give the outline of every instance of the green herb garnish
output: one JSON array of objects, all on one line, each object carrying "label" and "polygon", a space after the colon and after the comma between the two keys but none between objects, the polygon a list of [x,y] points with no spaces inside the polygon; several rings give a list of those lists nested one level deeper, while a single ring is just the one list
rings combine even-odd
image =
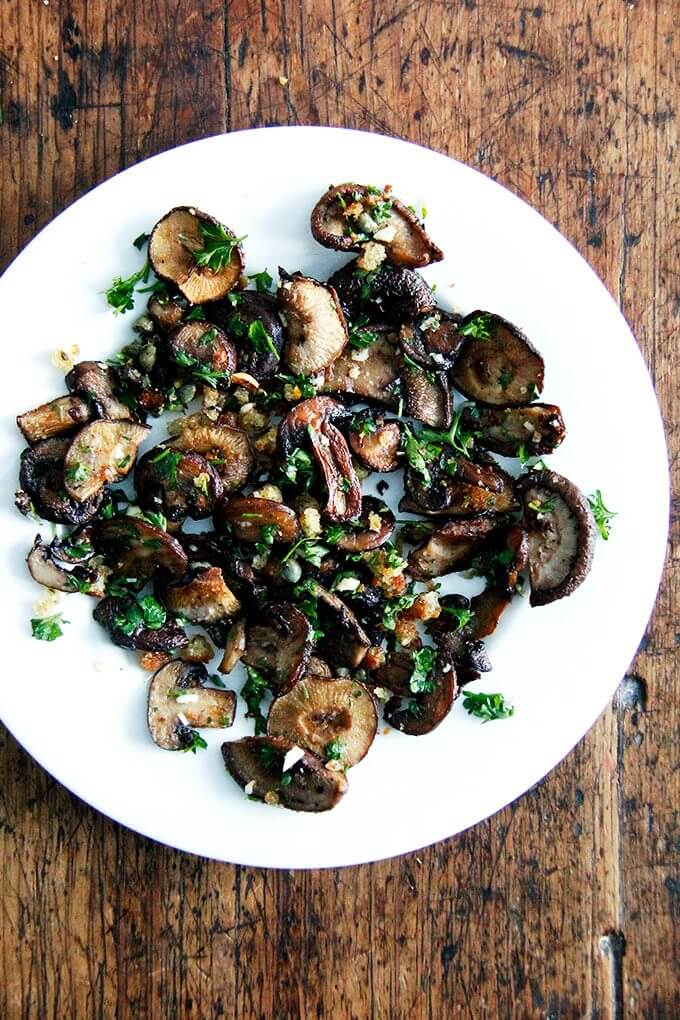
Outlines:
[{"label": "green herb garnish", "polygon": [[134,293],[139,283],[147,283],[150,271],[150,264],[147,260],[141,268],[126,279],[117,276],[105,293],[107,302],[113,309],[115,314],[122,314],[134,308]]},{"label": "green herb garnish", "polygon": [[189,729],[188,734],[190,741],[187,745],[181,748],[182,751],[195,754],[198,749],[207,749],[208,745],[204,738],[195,729]]},{"label": "green herb garnish", "polygon": [[254,319],[247,328],[247,335],[255,350],[261,353],[271,353],[279,361],[280,355],[275,345],[271,336],[265,328],[260,319]]},{"label": "green herb garnish", "polygon": [[261,711],[261,704],[268,690],[268,684],[261,672],[251,666],[246,666],[247,679],[241,690],[241,694],[247,705],[247,717],[255,719],[255,735],[266,733],[266,720]]},{"label": "green herb garnish", "polygon": [[603,540],[608,540],[610,533],[610,522],[618,514],[607,509],[603,501],[601,490],[598,489],[592,494],[588,496],[588,501],[598,530]]},{"label": "green herb garnish", "polygon": [[474,612],[468,608],[452,606],[442,606],[442,611],[448,615],[454,618],[456,626],[456,630],[462,630],[472,619],[474,615]]},{"label": "green herb garnish", "polygon": [[169,448],[164,448],[161,452],[152,457],[149,462],[158,465],[157,470],[161,477],[168,478],[171,485],[176,485],[177,481],[177,469],[184,456],[182,452],[173,450]]},{"label": "green herb garnish", "polygon": [[69,622],[62,619],[62,614],[55,614],[50,616],[41,618],[34,618],[30,620],[32,632],[32,636],[38,640],[51,642],[63,635],[62,624]]},{"label": "green herb garnish", "polygon": [[528,507],[536,513],[539,514],[548,514],[555,510],[556,504],[556,498],[551,497],[542,502],[535,500],[528,501]]},{"label": "green herb garnish", "polygon": [[458,326],[456,331],[461,335],[471,337],[478,339],[489,339],[492,334],[492,315],[487,312],[483,312],[464,323]]},{"label": "green herb garnish", "polygon": [[347,746],[339,737],[336,737],[325,746],[324,751],[324,756],[327,761],[341,761],[346,754]]},{"label": "green herb garnish", "polygon": [[410,689],[414,694],[431,693],[435,688],[435,681],[432,673],[436,663],[437,653],[435,649],[430,647],[426,647],[414,652],[412,658],[413,668],[409,682]]},{"label": "green herb garnish", "polygon": [[259,293],[270,293],[273,283],[273,279],[266,269],[258,273],[250,273],[249,276],[250,281],[255,283],[256,289]]},{"label": "green herb garnish", "polygon": [[218,272],[225,268],[231,261],[233,250],[244,240],[246,235],[238,238],[227,232],[221,224],[199,220],[198,224],[203,244],[202,248],[193,250],[193,254],[196,264],[200,267],[210,268],[213,272]]},{"label": "green herb garnish", "polygon": [[507,704],[502,693],[482,693],[464,692],[463,708],[470,714],[482,719],[485,723],[493,720],[507,718],[514,714],[514,707]]}]

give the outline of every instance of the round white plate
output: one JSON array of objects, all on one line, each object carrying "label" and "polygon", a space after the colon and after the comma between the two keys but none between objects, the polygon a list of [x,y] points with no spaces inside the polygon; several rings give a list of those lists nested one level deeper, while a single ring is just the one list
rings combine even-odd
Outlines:
[{"label": "round white plate", "polygon": [[[20,255],[0,281],[3,326],[4,418],[0,432],[3,470],[0,532],[6,573],[1,592],[5,664],[0,682],[0,716],[29,753],[71,791],[114,819],[165,844],[226,861],[268,867],[320,867],[356,864],[407,852],[462,831],[518,797],[561,760],[597,718],[631,661],[652,609],[663,561],[667,528],[667,463],[662,426],[652,386],[634,339],[610,296],[583,259],[543,218],[499,185],[453,160],[403,141],[346,130],[299,127],[249,131],[199,141],[145,161],[101,185],[59,216]],[[521,326],[546,358],[545,400],[561,405],[569,435],[550,463],[588,493],[600,487],[610,508],[618,511],[609,542],[598,542],[592,574],[572,598],[532,611],[526,599],[515,599],[488,645],[494,668],[473,689],[503,692],[516,709],[513,718],[484,725],[462,709],[462,698],[434,734],[417,739],[381,730],[368,757],[350,773],[350,791],[335,811],[322,815],[303,815],[250,802],[223,770],[220,743],[251,731],[241,706],[232,731],[203,731],[210,748],[195,755],[160,751],[150,740],[145,721],[146,678],[132,653],[114,648],[91,618],[91,600],[62,595],[61,608],[69,622],[64,637],[50,644],[30,639],[29,619],[43,591],[30,580],[23,561],[37,527],[12,508],[21,441],[13,416],[64,391],[63,379],[49,361],[52,350],[78,343],[82,359],[109,357],[129,339],[134,313],[115,318],[101,294],[115,275],[132,273],[142,261],[130,242],[175,204],[196,204],[244,235],[249,270],[282,267],[325,278],[348,257],[319,248],[309,232],[309,210],[328,184],[348,180],[391,184],[405,202],[428,209],[427,228],[446,253],[446,261],[425,271],[444,306],[463,311],[489,308]],[[455,577],[443,590],[463,590]]]}]

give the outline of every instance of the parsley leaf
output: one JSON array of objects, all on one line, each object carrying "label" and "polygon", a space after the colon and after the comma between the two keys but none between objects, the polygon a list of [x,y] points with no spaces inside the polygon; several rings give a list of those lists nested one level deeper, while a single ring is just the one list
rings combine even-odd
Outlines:
[{"label": "parsley leaf", "polygon": [[483,312],[457,327],[457,331],[460,335],[472,337],[478,339],[489,339],[492,335],[492,315],[487,312]]},{"label": "parsley leaf", "polygon": [[51,642],[63,635],[62,624],[69,622],[62,619],[62,614],[56,614],[47,617],[31,619],[32,636],[38,640]]},{"label": "parsley leaf", "polygon": [[432,480],[431,475],[424,454],[418,441],[409,427],[404,425],[402,429],[401,441],[403,450],[406,456],[407,461],[410,466],[420,477],[424,485],[429,486]]},{"label": "parsley leaf", "polygon": [[481,719],[485,722],[511,717],[514,713],[514,707],[507,704],[502,694],[498,693],[493,694],[481,692],[477,693],[469,692],[464,692],[463,708],[469,713]]},{"label": "parsley leaf", "polygon": [[598,530],[603,540],[608,540],[610,533],[610,522],[618,514],[607,509],[603,501],[601,490],[597,489],[594,493],[588,496],[588,501]]},{"label": "parsley leaf", "polygon": [[193,252],[196,264],[200,267],[205,267],[217,272],[225,268],[231,261],[233,250],[244,240],[246,235],[238,238],[227,232],[221,224],[208,222],[200,220],[198,225],[203,243],[203,247]]},{"label": "parsley leaf", "polygon": [[341,761],[346,754],[347,746],[338,736],[325,745],[324,754],[326,761]]},{"label": "parsley leaf", "polygon": [[425,647],[413,653],[413,668],[409,682],[409,687],[414,694],[425,693],[431,693],[435,688],[435,681],[432,673],[436,663],[437,654],[435,649],[430,647]]},{"label": "parsley leaf", "polygon": [[260,319],[255,319],[249,325],[247,331],[248,338],[256,351],[262,353],[271,353],[279,361],[280,355],[275,345],[271,336],[264,326]]},{"label": "parsley leaf", "polygon": [[204,738],[195,729],[189,729],[190,743],[180,749],[185,752],[196,753],[197,749],[207,749],[208,745]]},{"label": "parsley leaf", "polygon": [[105,293],[107,302],[113,309],[115,314],[122,314],[134,308],[134,292],[139,283],[147,283],[150,270],[150,264],[147,260],[139,270],[124,280],[119,276],[115,278]]},{"label": "parsley leaf", "polygon": [[250,273],[249,276],[250,281],[255,283],[256,289],[259,293],[270,293],[273,283],[273,279],[266,269],[258,273]]},{"label": "parsley leaf", "polygon": [[266,720],[261,711],[261,703],[268,691],[268,684],[261,672],[251,666],[246,666],[247,679],[241,690],[241,694],[246,702],[247,708],[246,716],[255,720],[255,735],[266,733]]}]

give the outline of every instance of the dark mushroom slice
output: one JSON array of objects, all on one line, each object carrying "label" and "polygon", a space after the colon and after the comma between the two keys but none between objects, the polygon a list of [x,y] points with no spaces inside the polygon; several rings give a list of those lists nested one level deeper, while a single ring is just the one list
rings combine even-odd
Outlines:
[{"label": "dark mushroom slice", "polygon": [[274,691],[284,693],[305,673],[312,648],[312,627],[301,611],[289,603],[270,603],[261,610],[258,622],[251,623],[247,630],[246,650],[243,659],[244,663],[261,671]]},{"label": "dark mushroom slice", "polygon": [[188,638],[184,630],[176,620],[166,617],[162,625],[152,628],[145,625],[142,613],[136,600],[130,597],[107,596],[99,601],[93,613],[94,619],[106,629],[113,643],[120,647],[145,651],[156,651],[171,652],[188,644]]},{"label": "dark mushroom slice", "polygon": [[373,550],[378,548],[390,539],[394,530],[395,522],[394,514],[384,502],[376,497],[366,496],[362,502],[361,514],[359,518],[351,522],[351,530],[347,529],[334,543],[335,547],[346,552],[355,553]]},{"label": "dark mushroom slice", "polygon": [[239,618],[233,622],[225,638],[223,654],[220,662],[217,668],[220,673],[225,674],[229,674],[243,657],[246,647],[246,623],[244,618]]},{"label": "dark mushroom slice", "polygon": [[383,614],[386,603],[386,597],[384,592],[380,587],[366,580],[354,591],[343,591],[342,595],[359,622],[362,628],[373,644],[380,645],[385,635],[385,629],[383,623]]},{"label": "dark mushroom slice", "polygon": [[278,450],[280,459],[285,460],[301,443],[309,444],[323,475],[328,493],[327,502],[321,513],[328,519],[335,522],[343,522],[358,516],[361,511],[361,488],[345,438],[333,422],[347,417],[347,409],[330,398],[321,396],[302,401],[293,408],[279,425]]},{"label": "dark mushroom slice", "polygon": [[237,540],[248,542],[260,542],[263,538],[263,528],[272,529],[270,533],[273,542],[291,544],[300,537],[300,527],[296,513],[283,503],[275,500],[250,496],[244,497],[233,497],[228,500],[224,500],[217,506],[214,516],[217,531],[224,530],[227,525],[231,527]]},{"label": "dark mushroom slice", "polygon": [[348,678],[333,679],[306,674],[286,693],[275,698],[270,708],[267,721],[267,733],[271,736],[282,737],[332,763],[336,762],[341,768],[354,766],[365,757],[375,737],[377,729],[377,714],[373,697],[364,685]]},{"label": "dark mushroom slice", "polygon": [[[490,585],[471,599],[458,595],[447,595],[440,598],[441,614],[437,619],[428,622],[427,629],[439,646],[444,647],[452,657],[457,668],[480,673],[491,671],[491,664],[483,640],[494,632],[501,616],[511,601],[512,593],[504,586]],[[461,608],[465,615],[461,617]]]},{"label": "dark mushroom slice", "polygon": [[422,477],[410,466],[405,473],[405,495],[399,503],[400,510],[434,516],[474,516],[484,513],[504,514],[517,508],[517,501],[514,490],[514,480],[494,462],[479,464],[444,451],[438,460],[427,463],[431,482],[425,483]]},{"label": "dark mushroom slice", "polygon": [[198,573],[186,583],[164,587],[162,600],[171,611],[182,616],[190,623],[199,624],[214,623],[236,615],[241,609],[241,604],[227,584],[219,567],[208,567]]},{"label": "dark mushroom slice", "polygon": [[471,565],[477,574],[485,576],[489,584],[512,593],[516,590],[520,574],[526,567],[528,560],[528,536],[522,525],[512,524],[500,529],[490,536],[489,540],[478,552]]},{"label": "dark mushroom slice", "polygon": [[127,362],[123,364],[112,366],[111,372],[115,378],[118,389],[125,395],[135,409],[135,415],[139,416],[147,413],[157,417],[165,410],[169,394],[172,388],[167,369],[154,373],[153,380],[151,375],[143,371],[133,362]]},{"label": "dark mushroom slice", "polygon": [[160,446],[151,450],[140,459],[135,468],[135,484],[138,504],[144,509],[163,513],[169,521],[176,522],[183,521],[187,516],[199,521],[210,516],[222,494],[223,488],[222,481],[217,469],[200,454],[173,449],[168,446]]},{"label": "dark mushroom slice", "polygon": [[360,316],[368,316],[371,321],[393,323],[398,327],[404,322],[417,316],[422,310],[435,308],[435,294],[421,275],[415,270],[385,264],[374,274],[367,274],[358,267],[355,260],[339,270],[330,277],[328,283],[335,289],[345,317],[352,322],[356,322]]},{"label": "dark mushroom slice", "polygon": [[528,561],[531,590],[530,601],[531,606],[544,605],[569,595],[584,581],[591,568],[596,532],[593,517],[585,497],[573,483],[555,472],[544,470],[530,473],[520,478],[516,487],[522,498],[525,525],[528,533]]},{"label": "dark mushroom slice", "polygon": [[311,230],[315,239],[325,247],[343,251],[358,251],[369,241],[384,246],[385,257],[394,265],[413,268],[426,266],[443,259],[443,253],[429,237],[415,213],[391,194],[390,190],[352,183],[346,183],[330,188],[318,201],[311,214]]},{"label": "dark mushroom slice", "polygon": [[27,516],[34,512],[43,519],[55,523],[80,525],[86,523],[96,515],[104,498],[103,490],[84,501],[73,499],[66,490],[64,478],[64,459],[71,440],[54,437],[40,442],[22,452],[20,459],[20,488],[16,494],[16,503],[19,510]]},{"label": "dark mushroom slice", "polygon": [[27,441],[32,444],[43,440],[73,432],[87,422],[91,416],[90,408],[86,402],[77,396],[70,395],[57,398],[21,415],[16,418],[17,424]]},{"label": "dark mushroom slice", "polygon": [[506,408],[480,407],[466,407],[461,418],[461,424],[464,429],[474,431],[476,444],[480,447],[508,457],[517,457],[521,447],[526,457],[550,454],[561,444],[567,433],[560,409],[557,405],[537,403],[527,406]]},{"label": "dark mushroom slice", "polygon": [[51,589],[67,593],[78,592],[96,595],[103,595],[103,588],[98,570],[75,565],[71,570],[66,570],[59,562],[55,553],[54,542],[47,545],[38,534],[26,559],[29,572],[34,580],[39,584]]},{"label": "dark mushroom slice", "polygon": [[261,737],[248,737],[235,741],[225,742],[222,746],[222,753],[227,770],[234,780],[252,797],[293,810],[318,813],[334,808],[349,787],[344,773],[328,770],[314,754],[304,753],[284,772],[286,756],[296,750],[295,746],[283,738]]},{"label": "dark mushroom slice", "polygon": [[370,346],[359,350],[348,347],[333,363],[326,371],[322,388],[324,392],[348,394],[357,398],[379,403],[395,409],[398,403],[397,394],[398,381],[402,370],[399,348],[396,342],[397,336],[391,327],[377,327],[372,330],[379,336]]},{"label": "dark mushroom slice", "polygon": [[311,656],[308,662],[306,676],[310,676],[330,678],[332,677],[332,671],[329,665],[322,659],[316,656]]},{"label": "dark mushroom slice", "polygon": [[543,387],[544,375],[544,360],[520,329],[501,317],[487,312],[475,311],[462,320],[458,330],[468,337],[460,348],[452,371],[452,380],[456,388],[469,399],[493,406],[521,406],[539,395]]},{"label": "dark mushroom slice", "polygon": [[373,471],[388,472],[394,471],[400,465],[399,454],[401,439],[401,431],[397,422],[387,421],[381,417],[365,413],[353,421],[348,431],[349,446],[363,464]]},{"label": "dark mushroom slice", "polygon": [[504,519],[489,515],[448,521],[430,535],[422,545],[411,551],[408,557],[408,570],[415,579],[422,581],[435,578],[449,573],[468,569],[491,533],[498,529]]},{"label": "dark mushroom slice", "polygon": [[220,328],[205,321],[192,321],[179,325],[167,338],[168,349],[173,361],[198,380],[216,386],[222,383],[228,384],[232,373],[237,369],[237,353],[234,345]]},{"label": "dark mushroom slice", "polygon": [[148,243],[148,253],[152,268],[158,277],[175,285],[191,304],[202,304],[222,298],[235,286],[242,274],[244,265],[243,252],[234,233],[213,217],[192,207],[176,207],[164,216],[154,227]]},{"label": "dark mushroom slice", "polygon": [[156,574],[173,577],[180,577],[186,572],[188,565],[187,555],[178,541],[161,528],[137,517],[127,515],[97,521],[93,527],[92,538],[96,550],[104,555],[107,566],[111,568],[113,578],[132,579],[139,589]]},{"label": "dark mushroom slice", "polygon": [[224,493],[230,493],[238,490],[245,484],[254,467],[254,456],[248,435],[243,431],[227,425],[215,424],[183,428],[178,436],[168,442],[167,446],[178,450],[199,453],[215,468],[221,479]]},{"label": "dark mushroom slice", "polygon": [[387,689],[395,695],[402,698],[409,698],[413,696],[409,682],[414,669],[413,651],[398,646],[388,652],[384,662],[372,671],[370,678],[373,684]]},{"label": "dark mushroom slice", "polygon": [[66,383],[71,393],[85,397],[92,402],[99,418],[119,421],[132,418],[132,413],[127,404],[116,395],[114,381],[110,368],[105,363],[96,361],[85,361],[75,364],[66,377]]},{"label": "dark mushroom slice", "polygon": [[75,529],[67,536],[61,539],[55,537],[50,544],[52,554],[55,559],[70,565],[81,565],[86,563],[94,557],[95,551],[92,541],[92,526],[88,524]]},{"label": "dark mushroom slice", "polygon": [[186,308],[175,298],[152,294],[147,305],[147,311],[154,324],[161,332],[166,333],[178,327],[183,320]]},{"label": "dark mushroom slice", "polygon": [[208,639],[204,636],[200,634],[194,634],[189,639],[189,643],[180,651],[180,657],[183,662],[195,664],[196,663],[207,663],[211,661],[215,653],[215,650]]},{"label": "dark mushroom slice", "polygon": [[133,469],[138,448],[150,431],[149,427],[129,421],[113,421],[101,419],[88,424],[72,439],[64,459],[64,479],[67,492],[75,500],[86,501],[101,491],[106,484],[123,478]]},{"label": "dark mushroom slice", "polygon": [[397,730],[408,735],[424,735],[433,731],[448,714],[458,693],[458,687],[456,671],[452,660],[443,648],[439,648],[431,679],[432,689],[424,692],[411,695],[405,706],[400,696],[389,699],[383,710],[385,721]]},{"label": "dark mushroom slice", "polygon": [[461,316],[437,308],[422,312],[412,320],[401,325],[399,333],[400,345],[405,356],[428,371],[442,371],[452,368],[459,349],[465,338],[458,331],[458,326],[461,321]]},{"label": "dark mushroom slice", "polygon": [[155,743],[163,749],[173,751],[190,749],[193,745],[192,728],[227,728],[233,724],[236,707],[236,696],[234,692],[205,687],[209,675],[202,664],[188,664],[179,660],[173,660],[157,670],[151,678],[148,691],[147,720],[150,734]]},{"label": "dark mushroom slice", "polygon": [[210,305],[206,310],[209,320],[217,324],[231,339],[238,349],[238,367],[259,381],[270,378],[278,372],[281,355],[285,340],[285,331],[278,313],[277,299],[272,295],[249,291],[240,291],[229,299]]},{"label": "dark mushroom slice", "polygon": [[419,366],[406,366],[401,370],[402,390],[406,414],[433,428],[442,429],[448,428],[452,423],[453,405],[452,395],[446,372],[428,372]]},{"label": "dark mushroom slice", "polygon": [[329,591],[317,582],[314,582],[314,594],[318,601],[318,607],[325,636],[321,644],[322,655],[328,659],[332,666],[347,666],[355,669],[361,664],[372,642],[354,612],[334,593]]},{"label": "dark mushroom slice", "polygon": [[281,285],[278,294],[279,307],[285,319],[287,328],[287,338],[283,351],[283,360],[294,374],[313,375],[326,368],[340,355],[348,340],[347,325],[336,294],[331,286],[300,274],[290,275],[280,268]]}]

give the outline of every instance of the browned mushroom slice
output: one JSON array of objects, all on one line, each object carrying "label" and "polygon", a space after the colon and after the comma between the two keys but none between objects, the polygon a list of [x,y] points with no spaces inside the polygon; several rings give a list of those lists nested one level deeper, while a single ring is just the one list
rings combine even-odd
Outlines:
[{"label": "browned mushroom slice", "polygon": [[87,422],[91,416],[87,402],[76,396],[62,396],[40,406],[17,417],[17,424],[27,441],[32,444],[42,440],[72,432]]},{"label": "browned mushroom slice", "polygon": [[189,750],[195,747],[192,728],[227,728],[233,724],[236,707],[236,696],[233,691],[211,689],[204,686],[208,678],[204,665],[198,664],[188,664],[179,660],[173,660],[160,668],[151,678],[148,692],[147,721],[150,734],[155,743],[161,748],[172,751]]},{"label": "browned mushroom slice", "polygon": [[591,567],[595,540],[595,524],[586,499],[577,487],[566,478],[552,471],[530,472],[518,480],[517,489],[522,496],[525,522],[528,533],[528,560],[531,589],[530,602],[532,606],[544,605],[569,595],[584,581]]},{"label": "browned mushroom slice", "polygon": [[96,361],[84,361],[76,364],[66,377],[67,386],[71,392],[85,397],[92,401],[98,417],[118,421],[132,418],[131,410],[124,402],[117,397],[114,391],[114,384],[110,369],[105,363]]},{"label": "browned mushroom slice", "polygon": [[277,301],[274,295],[250,291],[239,291],[238,295],[232,295],[227,299],[210,306],[206,311],[210,320],[222,328],[233,341],[239,350],[239,367],[256,380],[271,378],[279,369],[280,358],[285,339],[285,333],[278,311]]},{"label": "browned mushroom slice", "polygon": [[167,444],[174,449],[199,453],[216,469],[222,481],[224,493],[235,492],[244,485],[254,467],[254,457],[249,438],[245,432],[227,425],[212,424],[185,428]]},{"label": "browned mushroom slice", "polygon": [[[303,752],[284,738],[260,737],[247,737],[237,741],[224,742],[222,752],[227,771],[249,796],[293,810],[309,812],[321,812],[334,808],[349,787],[344,773],[328,770],[315,755]],[[286,767],[286,759],[289,755],[290,767]]]},{"label": "browned mushroom slice", "polygon": [[552,453],[562,443],[567,431],[558,405],[536,403],[527,406],[506,408],[478,407],[466,407],[461,418],[462,427],[475,432],[477,446],[510,457],[518,456],[521,448],[527,457]]},{"label": "browned mushroom slice", "polygon": [[83,502],[70,497],[65,488],[63,466],[66,453],[70,445],[70,439],[54,437],[40,442],[22,452],[20,459],[20,487],[15,496],[17,508],[25,515],[36,514],[43,519],[56,523],[82,525],[92,519],[101,505],[104,495],[102,490]]},{"label": "browned mushroom slice", "polygon": [[267,731],[270,736],[284,737],[299,746],[316,754],[332,766],[351,767],[365,757],[375,737],[377,729],[377,715],[373,698],[366,687],[348,678],[328,679],[307,674],[286,693],[276,698],[270,708],[267,723]]},{"label": "browned mushroom slice", "polygon": [[445,372],[429,372],[418,366],[408,366],[402,369],[401,378],[406,413],[412,417],[431,427],[440,429],[447,428],[451,425],[453,408],[452,395]]},{"label": "browned mushroom slice", "polygon": [[182,521],[188,516],[197,521],[210,516],[222,493],[222,480],[215,467],[198,453],[176,450],[166,446],[160,446],[151,450],[140,459],[135,470],[135,484],[138,502],[143,509],[162,512],[170,522]]},{"label": "browned mushroom slice", "polygon": [[223,381],[228,384],[231,374],[236,370],[237,362],[236,348],[221,329],[209,323],[201,321],[191,321],[176,328],[167,339],[168,349],[173,360],[197,379],[214,386]]},{"label": "browned mushroom slice", "polygon": [[386,421],[381,417],[375,417],[371,415],[363,415],[353,422],[349,430],[349,444],[353,451],[362,462],[372,470],[380,472],[392,472],[399,466],[399,452],[401,440],[401,433],[398,423],[393,421]]},{"label": "browned mushroom slice", "polygon": [[498,586],[491,584],[471,600],[458,595],[445,595],[440,599],[441,615],[428,623],[428,631],[439,645],[451,655],[457,668],[467,671],[487,672],[491,670],[491,664],[482,639],[491,635],[494,631],[502,614],[511,602],[512,594],[505,585]]},{"label": "browned mushroom slice", "polygon": [[67,492],[74,499],[85,502],[102,490],[106,484],[125,477],[133,468],[138,448],[150,431],[149,427],[128,421],[97,420],[86,426],[74,437],[66,453],[64,461],[64,479]]},{"label": "browned mushroom slice", "polygon": [[424,279],[417,271],[385,264],[374,274],[367,275],[355,260],[339,270],[330,277],[328,282],[336,291],[344,313],[348,321],[356,322],[361,315],[367,315],[371,321],[393,323],[398,327],[405,321],[413,318],[426,309],[433,309],[436,303],[434,293]]},{"label": "browned mushroom slice", "polygon": [[417,692],[411,695],[404,706],[401,696],[391,698],[384,707],[384,718],[391,726],[408,735],[423,735],[433,731],[448,714],[458,693],[457,677],[453,662],[443,648],[437,650],[435,663],[425,685]]},{"label": "browned mushroom slice", "polygon": [[370,640],[353,611],[336,595],[323,587],[318,582],[314,582],[314,594],[319,603],[319,610],[324,626],[325,636],[323,644],[323,654],[334,666],[343,665],[355,668],[361,664],[371,644]]},{"label": "browned mushroom slice", "polygon": [[314,279],[297,274],[291,276],[280,268],[281,286],[278,292],[279,306],[287,325],[287,340],[283,350],[283,360],[294,374],[313,375],[329,366],[338,356],[346,345],[348,338],[344,316],[333,288]]},{"label": "browned mushroom slice", "polygon": [[158,329],[165,333],[177,328],[182,321],[186,310],[178,300],[153,294],[148,301],[147,310],[150,317]]},{"label": "browned mushroom slice", "polygon": [[167,616],[161,606],[154,600],[156,611],[153,618],[145,619],[142,605],[130,597],[107,596],[99,601],[93,613],[94,619],[107,630],[112,642],[120,647],[145,651],[158,651],[169,652],[182,647],[188,643],[187,635],[177,621]]},{"label": "browned mushroom slice", "polygon": [[433,516],[473,516],[489,512],[500,514],[516,509],[517,503],[513,485],[513,479],[494,462],[478,464],[464,458],[451,456],[445,452],[438,461],[429,462],[427,466],[431,477],[428,485],[411,467],[405,473],[405,495],[399,505],[401,510]]},{"label": "browned mushroom slice", "polygon": [[289,603],[270,603],[261,612],[259,621],[248,626],[246,649],[243,659],[244,663],[261,671],[272,688],[277,692],[282,693],[289,689],[306,670],[312,647],[312,628],[301,611]]},{"label": "browned mushroom slice", "polygon": [[198,624],[213,623],[234,615],[241,610],[240,602],[225,582],[221,569],[217,567],[207,567],[187,583],[167,587],[164,591],[164,602],[172,612],[179,614],[191,623]]},{"label": "browned mushroom slice", "polygon": [[239,618],[232,625],[226,637],[222,658],[217,668],[220,673],[227,674],[231,672],[242,658],[245,652],[246,646],[246,627],[244,618]]},{"label": "browned mushroom slice", "polygon": [[447,313],[440,309],[430,309],[420,313],[412,320],[402,325],[399,332],[400,344],[404,355],[423,368],[432,371],[448,370],[453,366],[459,349],[465,338],[458,331],[458,326],[461,321],[461,317],[452,313]]},{"label": "browned mushroom slice", "polygon": [[376,497],[367,496],[363,498],[361,516],[356,520],[351,522],[351,530],[346,530],[334,543],[335,547],[347,552],[357,553],[377,549],[391,538],[395,524],[394,514],[384,502]]},{"label": "browned mushroom slice", "polygon": [[317,203],[311,215],[311,231],[316,240],[326,247],[344,251],[357,251],[370,242],[382,246],[386,257],[393,265],[415,268],[443,260],[443,253],[429,237],[414,212],[392,195],[390,190],[352,183],[345,183],[330,188]]},{"label": "browned mushroom slice", "polygon": [[215,651],[209,640],[201,634],[194,634],[189,639],[188,643],[180,652],[180,657],[183,662],[194,664],[201,663],[207,663],[211,661],[215,653]]},{"label": "browned mushroom slice", "polygon": [[316,656],[311,656],[307,666],[307,670],[305,675],[309,675],[319,677],[332,678],[332,672],[329,665],[322,659]]},{"label": "browned mushroom slice", "polygon": [[468,569],[489,535],[503,523],[502,519],[492,516],[484,516],[449,521],[433,532],[421,546],[413,550],[408,557],[409,571],[413,577],[419,580],[427,580],[449,573]]},{"label": "browned mushroom slice", "polygon": [[388,652],[384,661],[371,672],[371,682],[376,684],[380,687],[386,688],[395,695],[405,698],[414,696],[410,686],[410,679],[414,668],[413,651],[398,646]]},{"label": "browned mushroom slice", "polygon": [[525,404],[539,395],[543,387],[544,373],[544,359],[519,329],[505,319],[487,312],[477,311],[465,317],[459,327],[459,331],[468,338],[459,350],[453,370],[453,383],[459,391],[469,398],[484,404],[499,406],[516,406]]},{"label": "browned mushroom slice", "polygon": [[157,276],[176,285],[191,304],[201,304],[220,299],[235,286],[242,274],[244,263],[242,250],[234,233],[212,217],[192,207],[177,207],[164,216],[153,228],[148,245],[149,260]]},{"label": "browned mushroom slice", "polygon": [[347,393],[366,400],[375,401],[390,407],[397,407],[397,398],[395,388],[401,372],[401,361],[396,343],[396,333],[388,327],[376,327],[372,330],[379,334],[377,340],[364,350],[346,349],[325,372],[323,390],[330,393]]},{"label": "browned mushroom slice", "polygon": [[115,578],[134,579],[138,587],[142,587],[144,583],[157,573],[178,577],[184,574],[188,565],[187,556],[179,542],[161,528],[134,516],[119,516],[114,518],[97,521],[93,529],[93,542],[98,552],[102,553]]},{"label": "browned mushroom slice", "polygon": [[47,545],[38,534],[26,560],[30,575],[37,583],[54,590],[65,592],[82,592],[95,595],[103,595],[103,586],[98,569],[74,565],[70,571],[59,564],[55,552],[55,543]]},{"label": "browned mushroom slice", "polygon": [[283,461],[303,442],[311,445],[314,456],[322,472],[328,492],[328,501],[322,512],[327,519],[337,522],[347,521],[358,516],[361,511],[361,487],[352,463],[351,455],[346,441],[333,422],[347,416],[347,411],[341,404],[327,397],[316,397],[298,403],[280,423],[278,439],[279,456]]},{"label": "browned mushroom slice", "polygon": [[271,535],[273,542],[292,543],[300,537],[300,528],[296,513],[284,503],[269,499],[250,496],[246,497],[233,497],[228,500],[223,500],[217,507],[214,515],[216,528],[222,531],[227,524],[232,527],[237,541],[258,542],[262,541],[264,527],[272,529]]}]

